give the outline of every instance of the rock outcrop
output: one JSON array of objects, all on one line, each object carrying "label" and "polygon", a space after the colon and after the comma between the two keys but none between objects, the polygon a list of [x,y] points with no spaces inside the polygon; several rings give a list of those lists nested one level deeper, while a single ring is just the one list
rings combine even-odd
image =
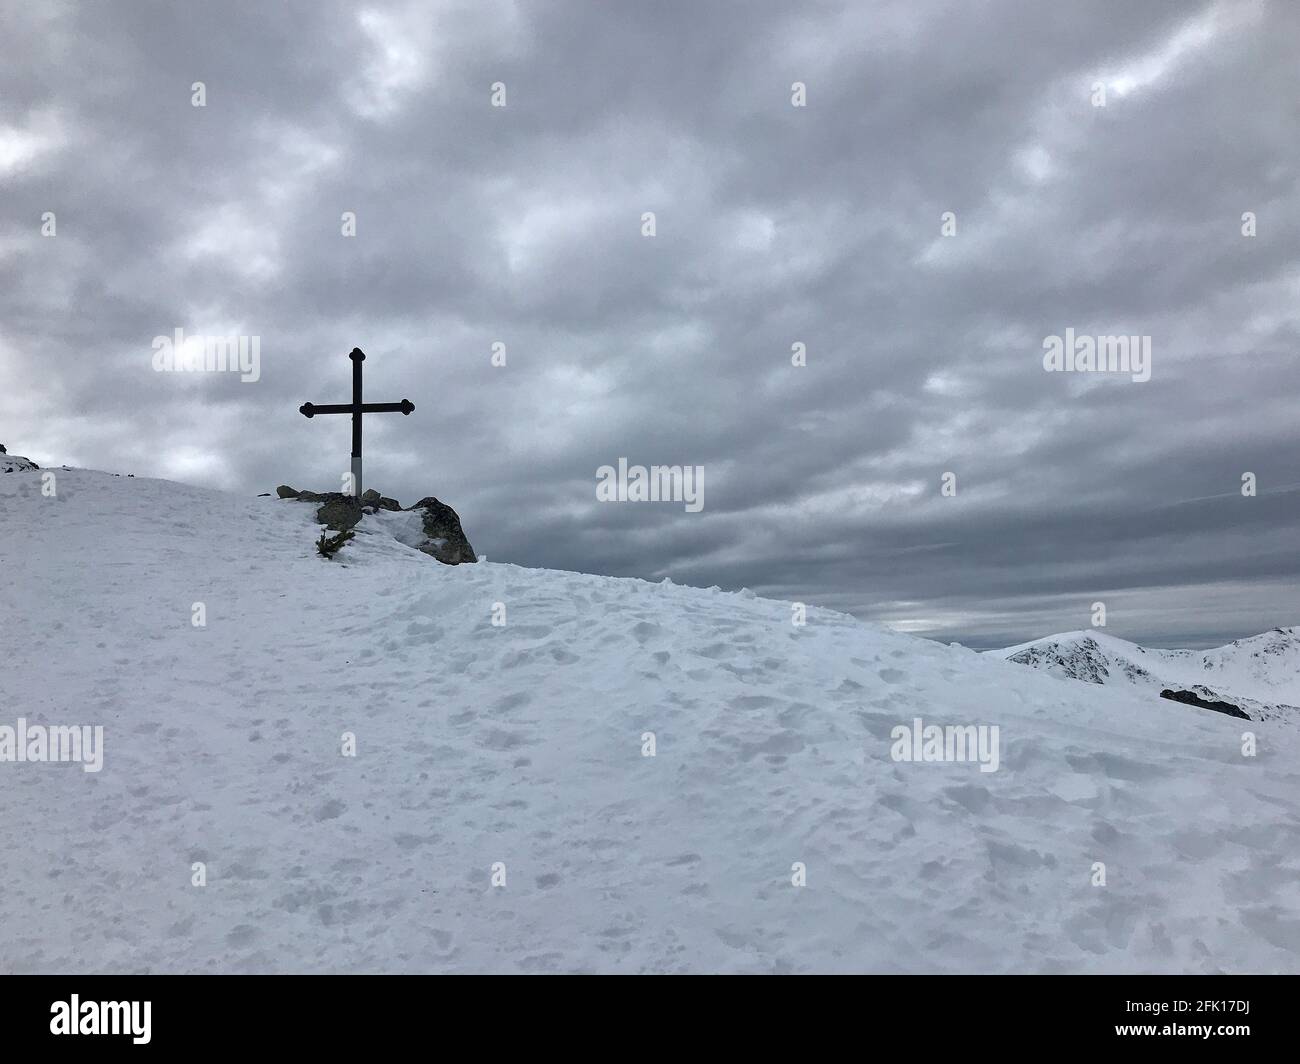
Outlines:
[{"label": "rock outcrop", "polygon": [[1252,719],[1240,707],[1225,701],[1206,697],[1194,691],[1165,689],[1160,692],[1160,697],[1178,702],[1211,710],[1231,716],[1248,720]]},{"label": "rock outcrop", "polygon": [[0,472],[5,473],[39,470],[39,466],[26,457],[4,453],[0,448]]},{"label": "rock outcrop", "polygon": [[338,492],[322,493],[299,491],[287,485],[281,485],[275,490],[280,499],[317,503],[316,520],[331,530],[342,531],[355,527],[367,513],[420,511],[423,535],[401,540],[447,565],[477,562],[477,557],[462,528],[459,517],[454,509],[432,496],[426,497],[410,507],[403,508],[397,500],[383,496],[373,489],[366,490],[360,498]]},{"label": "rock outcrop", "polygon": [[359,523],[365,512],[362,503],[354,496],[337,493],[329,493],[317,511],[316,520],[335,532],[349,530]]},{"label": "rock outcrop", "polygon": [[401,511],[402,508],[397,500],[381,496],[379,492],[368,488],[361,497],[362,504],[391,511]]},{"label": "rock outcrop", "polygon": [[458,515],[454,510],[434,497],[425,497],[407,510],[423,510],[423,527],[426,541],[416,548],[446,564],[475,563],[477,558],[462,529]]},{"label": "rock outcrop", "polygon": [[298,491],[287,485],[277,487],[277,495],[282,499],[320,503],[316,515],[316,520],[331,530],[342,531],[350,529],[358,523],[364,514],[363,502],[354,496],[338,492],[318,493],[307,491]]}]

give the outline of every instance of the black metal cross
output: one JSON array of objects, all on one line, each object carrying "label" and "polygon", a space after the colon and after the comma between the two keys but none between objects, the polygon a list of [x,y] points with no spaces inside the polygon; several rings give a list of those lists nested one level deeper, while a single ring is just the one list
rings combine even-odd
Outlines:
[{"label": "black metal cross", "polygon": [[353,397],[351,404],[316,405],[309,402],[302,405],[299,410],[307,419],[319,414],[333,414],[350,413],[352,417],[352,438],[351,469],[354,493],[358,497],[363,493],[362,480],[362,417],[364,413],[399,412],[407,416],[415,409],[414,404],[405,398],[399,403],[362,403],[362,363],[366,356],[359,348],[354,348],[348,357],[353,361]]}]

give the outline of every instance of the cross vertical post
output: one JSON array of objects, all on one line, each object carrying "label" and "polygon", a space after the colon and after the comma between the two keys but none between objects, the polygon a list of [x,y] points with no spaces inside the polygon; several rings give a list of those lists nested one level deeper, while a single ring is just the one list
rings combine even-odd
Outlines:
[{"label": "cross vertical post", "polygon": [[416,407],[406,398],[399,403],[363,403],[362,364],[366,356],[359,348],[354,348],[349,356],[353,364],[353,393],[351,403],[320,405],[305,402],[298,410],[309,419],[318,414],[351,413],[352,419],[351,477],[354,495],[359,498],[363,492],[362,477],[362,421],[364,413],[399,412],[408,416]]},{"label": "cross vertical post", "polygon": [[355,347],[348,357],[352,360],[353,370],[352,434],[351,470],[355,495],[359,498],[363,493],[362,476],[362,365],[366,355]]}]

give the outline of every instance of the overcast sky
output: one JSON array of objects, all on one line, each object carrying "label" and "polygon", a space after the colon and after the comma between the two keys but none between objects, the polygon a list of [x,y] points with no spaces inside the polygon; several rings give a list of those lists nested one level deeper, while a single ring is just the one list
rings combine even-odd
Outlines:
[{"label": "overcast sky", "polygon": [[[432,493],[457,509],[473,546],[493,560],[736,589],[828,606],[932,637],[986,647],[1089,626],[1092,602],[1106,602],[1110,633],[1157,645],[1208,645],[1300,620],[1300,4],[1256,2],[755,2],[175,3],[0,0],[0,443],[43,464],[89,466],[255,494],[282,484],[336,490],[350,451],[347,417],[302,418],[298,405],[349,400],[351,348],[364,349],[368,400],[413,400],[417,412],[366,417],[366,483],[407,504]],[[619,461],[703,467],[704,505],[596,501],[596,469]],[[1150,336],[1152,375],[1044,371],[1044,339],[1064,332]],[[175,331],[259,337],[261,374],[155,372],[153,339]]]}]

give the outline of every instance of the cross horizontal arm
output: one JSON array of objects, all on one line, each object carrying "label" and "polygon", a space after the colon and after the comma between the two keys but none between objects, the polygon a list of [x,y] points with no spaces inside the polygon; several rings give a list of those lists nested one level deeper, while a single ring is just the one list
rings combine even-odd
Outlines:
[{"label": "cross horizontal arm", "polygon": [[[355,413],[356,407],[351,404],[319,404],[305,403],[300,408],[300,413],[309,418],[313,417],[317,414],[348,414]],[[362,413],[385,412],[400,412],[407,416],[416,408],[409,400],[405,399],[398,403],[369,403],[361,404],[360,409]]]},{"label": "cross horizontal arm", "polygon": [[362,412],[400,412],[407,416],[415,409],[414,404],[405,399],[398,403],[366,403],[361,406]]}]

